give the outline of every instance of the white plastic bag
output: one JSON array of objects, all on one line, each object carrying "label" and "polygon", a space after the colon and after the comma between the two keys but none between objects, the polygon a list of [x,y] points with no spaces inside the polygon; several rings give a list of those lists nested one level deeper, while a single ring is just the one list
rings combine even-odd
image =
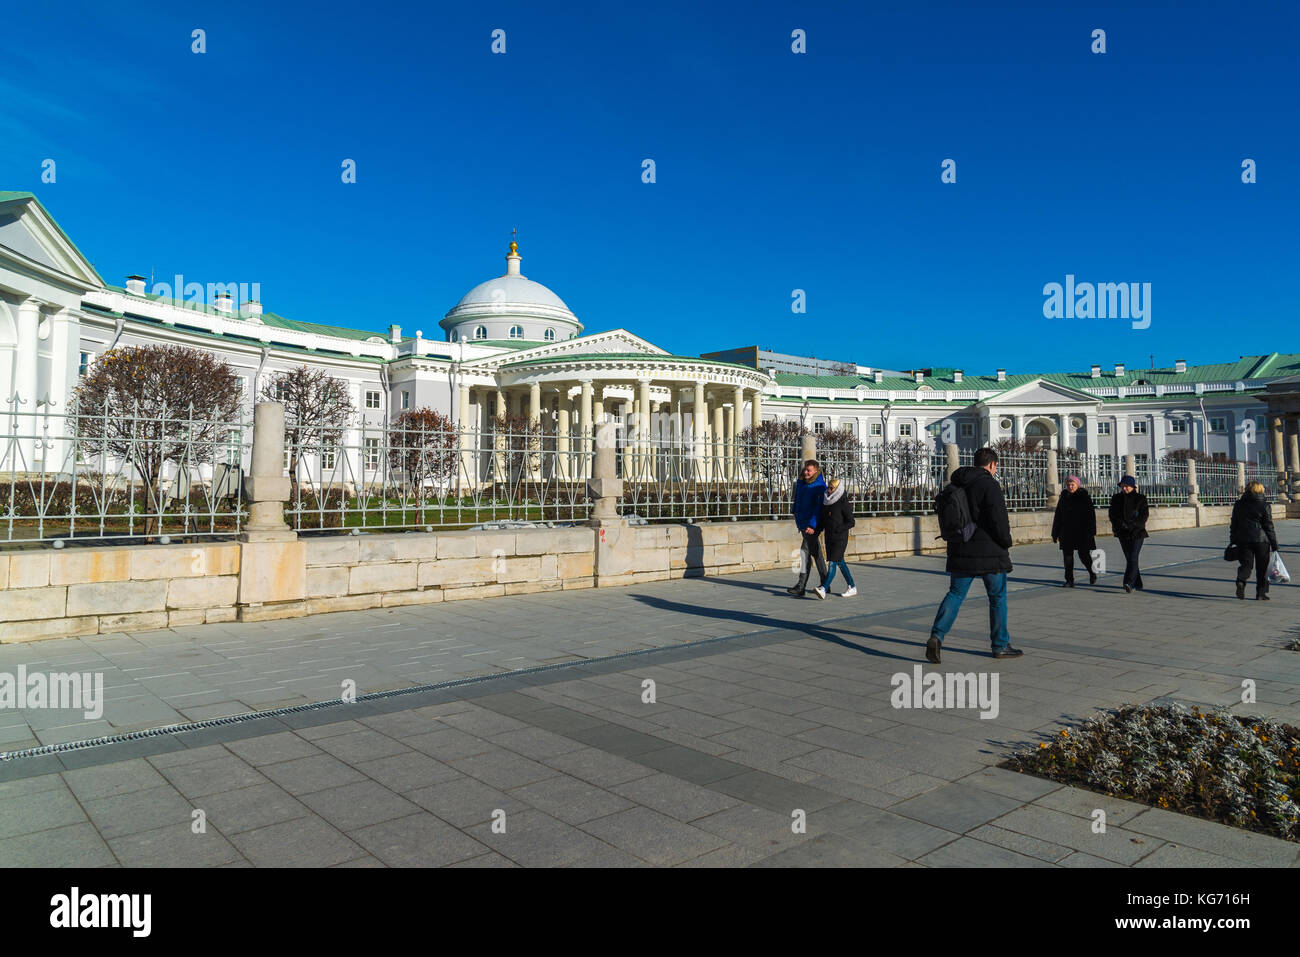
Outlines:
[{"label": "white plastic bag", "polygon": [[1289,583],[1290,579],[1289,573],[1280,556],[1280,552],[1273,552],[1267,572],[1267,578],[1270,583],[1275,584]]}]

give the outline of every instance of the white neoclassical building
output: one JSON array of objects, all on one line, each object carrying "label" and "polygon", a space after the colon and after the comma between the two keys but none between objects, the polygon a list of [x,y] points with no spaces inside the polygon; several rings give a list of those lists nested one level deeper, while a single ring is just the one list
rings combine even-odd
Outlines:
[{"label": "white neoclassical building", "polygon": [[[79,376],[115,346],[173,342],[218,353],[232,365],[249,404],[267,375],[308,363],[346,381],[362,422],[386,422],[403,409],[431,406],[467,429],[481,429],[503,411],[546,423],[558,444],[581,439],[603,412],[617,418],[639,442],[722,449],[747,426],[769,420],[799,420],[815,431],[849,429],[866,444],[896,440],[953,441],[965,449],[1008,438],[1107,457],[1154,460],[1175,448],[1199,449],[1217,457],[1277,465],[1290,454],[1292,474],[1300,474],[1300,413],[1268,400],[1267,386],[1300,374],[1300,353],[1247,356],[1217,365],[1130,369],[1121,364],[1063,373],[966,375],[962,370],[921,367],[903,374],[859,366],[853,376],[784,373],[749,362],[674,355],[622,327],[591,333],[555,292],[523,275],[517,245],[511,242],[503,274],[474,286],[441,320],[437,338],[391,325],[382,333],[287,319],[221,283],[149,290],[143,277],[129,276],[122,287],[107,284],[32,193],[0,193],[0,412],[59,414],[66,410]],[[2,471],[40,469],[41,449],[10,438]]]}]

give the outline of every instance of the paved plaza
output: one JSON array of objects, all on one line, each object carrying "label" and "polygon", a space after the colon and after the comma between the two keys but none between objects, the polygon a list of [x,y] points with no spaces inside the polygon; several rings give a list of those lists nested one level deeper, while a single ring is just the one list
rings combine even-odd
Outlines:
[{"label": "paved plaza", "polygon": [[[946,583],[942,557],[916,556],[853,566],[858,597],[796,600],[784,594],[793,574],[774,572],[336,614],[278,622],[225,624],[0,646],[0,671],[103,672],[107,702],[100,720],[69,711],[0,711],[0,752],[255,712],[277,712],[215,726],[0,762],[0,864],[11,866],[748,866],[1297,866],[1300,845],[998,769],[1005,756],[1109,706],[1157,701],[1227,706],[1300,725],[1300,653],[1287,648],[1299,635],[1295,586],[1276,586],[1272,602],[1236,601],[1222,552],[1226,527],[1159,533],[1143,548],[1145,591],[1125,596],[1113,571],[1094,587],[1060,588],[1059,552],[1051,544],[1015,548],[1010,597],[1011,634],[1025,658],[996,662],[988,656],[986,602],[976,585],[936,667],[924,664],[923,644]],[[998,714],[985,720],[977,709],[895,709],[890,676],[924,671],[988,673],[999,677]],[[338,699],[346,682],[360,695],[417,687],[410,693],[303,711],[276,710]],[[1300,521],[1277,523],[1288,565],[1300,568]],[[1116,541],[1100,539],[1112,570],[1123,565]],[[1240,703],[1245,678],[1256,682],[1257,703]],[[1107,812],[1105,833],[1092,830],[1097,808]]]}]

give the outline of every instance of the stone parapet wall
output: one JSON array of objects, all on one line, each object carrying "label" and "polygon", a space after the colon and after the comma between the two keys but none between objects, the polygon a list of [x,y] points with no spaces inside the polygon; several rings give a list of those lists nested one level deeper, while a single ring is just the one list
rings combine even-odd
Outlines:
[{"label": "stone parapet wall", "polygon": [[[600,527],[323,536],[284,541],[182,545],[69,547],[0,553],[0,642],[147,630],[216,622],[268,620],[330,612],[604,586],[785,568],[797,570],[799,534],[792,520],[629,526],[617,523]],[[943,551],[934,515],[858,518],[846,554],[850,562]],[[1228,523],[1232,506],[1152,508],[1148,527],[1152,532]],[[1050,540],[1051,511],[1011,513],[1012,536],[1019,545]],[[1099,533],[1109,531],[1104,510],[1098,510]],[[1285,505],[1274,505],[1275,518],[1285,518]]]}]

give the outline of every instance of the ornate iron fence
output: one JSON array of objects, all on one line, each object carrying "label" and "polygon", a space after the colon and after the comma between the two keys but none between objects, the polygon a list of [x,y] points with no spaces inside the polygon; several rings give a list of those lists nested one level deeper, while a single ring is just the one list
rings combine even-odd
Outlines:
[{"label": "ornate iron fence", "polygon": [[286,421],[285,469],[291,480],[290,498],[285,509],[286,522],[296,530],[346,530],[462,528],[499,521],[543,523],[585,521],[589,515],[585,481],[591,475],[592,441],[580,435],[558,435],[540,428],[471,430],[367,422],[362,418],[350,418],[325,429],[312,430],[310,440],[293,441],[301,431]]},{"label": "ornate iron fence", "polygon": [[217,421],[196,414],[191,409],[149,417],[120,410],[21,411],[12,400],[0,417],[0,520],[5,544],[86,539],[119,540],[156,539],[163,536],[230,536],[239,532],[244,518],[243,477],[251,455],[252,423]]},{"label": "ornate iron fence", "polygon": [[1234,503],[1239,497],[1241,493],[1238,487],[1238,467],[1236,463],[1218,462],[1198,462],[1196,466],[1199,503],[1206,505],[1226,505]]}]

